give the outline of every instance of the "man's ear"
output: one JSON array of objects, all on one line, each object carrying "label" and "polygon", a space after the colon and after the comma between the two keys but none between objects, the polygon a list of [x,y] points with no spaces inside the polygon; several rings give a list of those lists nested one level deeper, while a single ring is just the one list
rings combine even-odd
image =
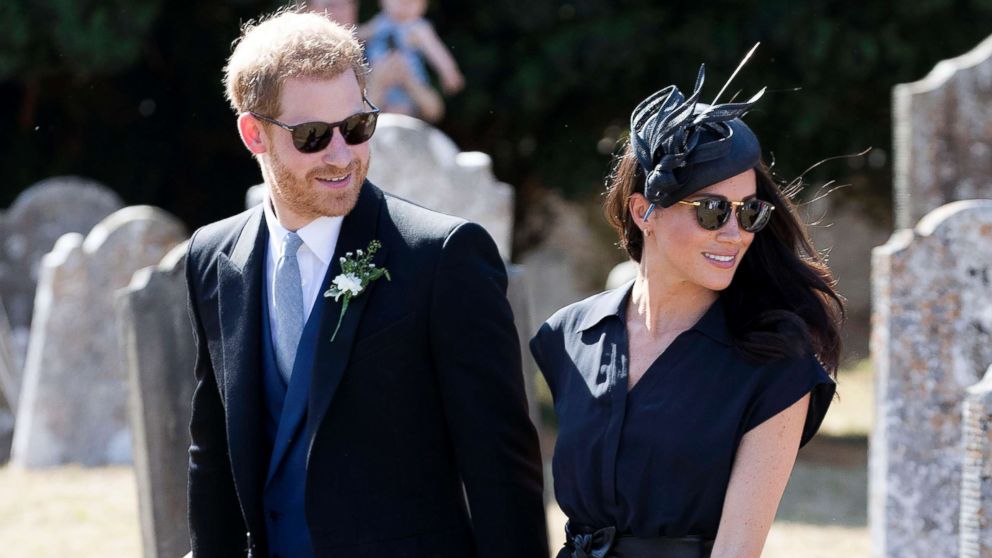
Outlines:
[{"label": "man's ear", "polygon": [[268,150],[266,143],[267,139],[262,129],[261,124],[254,116],[247,112],[243,112],[238,118],[237,123],[239,134],[244,144],[249,151],[256,155],[264,153]]}]

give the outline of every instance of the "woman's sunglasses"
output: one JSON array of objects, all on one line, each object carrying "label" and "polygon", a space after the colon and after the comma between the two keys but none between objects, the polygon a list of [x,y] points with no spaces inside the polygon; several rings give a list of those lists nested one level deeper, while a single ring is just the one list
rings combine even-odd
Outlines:
[{"label": "woman's sunglasses", "polygon": [[308,122],[291,126],[269,117],[249,111],[254,117],[287,130],[291,133],[294,145],[299,152],[307,154],[319,152],[326,148],[332,138],[334,129],[339,128],[343,138],[348,145],[357,145],[368,141],[375,131],[379,109],[366,98],[362,100],[373,109],[368,112],[357,113],[341,121],[332,123],[320,122]]},{"label": "woman's sunglasses", "polygon": [[718,197],[709,197],[691,201],[679,201],[678,204],[694,206],[697,222],[702,228],[712,231],[720,229],[727,223],[735,207],[739,226],[743,230],[755,234],[767,225],[775,207],[771,203],[755,198],[744,201],[731,201]]}]

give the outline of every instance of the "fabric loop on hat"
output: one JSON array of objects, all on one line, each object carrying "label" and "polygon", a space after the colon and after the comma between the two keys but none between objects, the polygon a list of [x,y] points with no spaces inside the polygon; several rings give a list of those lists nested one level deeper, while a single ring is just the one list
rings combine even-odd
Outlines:
[{"label": "fabric loop on hat", "polygon": [[631,142],[634,154],[646,176],[644,195],[653,203],[667,207],[695,191],[754,167],[760,160],[760,146],[754,134],[740,119],[764,93],[764,88],[744,102],[709,105],[698,102],[705,79],[705,66],[701,66],[691,95],[685,97],[676,86],[670,85],[652,94],[637,106],[631,116]]}]

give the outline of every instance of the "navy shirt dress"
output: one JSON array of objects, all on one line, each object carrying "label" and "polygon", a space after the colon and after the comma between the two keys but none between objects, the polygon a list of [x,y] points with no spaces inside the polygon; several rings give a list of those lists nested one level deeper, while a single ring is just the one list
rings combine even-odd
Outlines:
[{"label": "navy shirt dress", "polygon": [[571,523],[596,529],[613,526],[618,533],[642,537],[716,537],[735,454],[744,434],[810,393],[811,399],[800,445],[805,445],[815,434],[834,395],[835,384],[813,355],[763,364],[751,364],[734,348],[720,300],[716,301],[695,326],[679,335],[628,393],[628,363],[625,312],[633,283],[597,295],[559,310],[543,325],[529,346],[551,390],[560,429],[552,462],[556,499]]}]

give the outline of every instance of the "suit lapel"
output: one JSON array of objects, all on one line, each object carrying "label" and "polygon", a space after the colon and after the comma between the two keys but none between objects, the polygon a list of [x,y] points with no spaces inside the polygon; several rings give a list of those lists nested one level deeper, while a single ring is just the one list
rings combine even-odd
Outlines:
[{"label": "suit lapel", "polygon": [[263,263],[268,235],[262,217],[262,210],[260,205],[250,216],[230,257],[219,254],[219,299],[223,360],[223,385],[227,414],[227,430],[229,450],[236,484],[247,515],[255,496],[260,486],[260,434],[262,427],[260,420],[263,404],[261,399],[260,350]]},{"label": "suit lapel", "polygon": [[[348,252],[366,249],[370,242],[375,239],[383,196],[381,192],[369,182],[365,182],[355,207],[343,220],[341,231],[329,269],[317,304],[325,305],[316,343],[310,388],[306,432],[309,440],[307,458],[308,463],[316,434],[344,374],[357,329],[368,300],[372,296],[375,286],[384,279],[370,283],[362,293],[351,300],[333,343],[331,338],[339,318],[343,301],[337,302],[330,298],[324,298],[322,294],[341,270],[340,259]],[[384,262],[388,246],[383,246],[376,254],[373,261],[380,267]]]}]

